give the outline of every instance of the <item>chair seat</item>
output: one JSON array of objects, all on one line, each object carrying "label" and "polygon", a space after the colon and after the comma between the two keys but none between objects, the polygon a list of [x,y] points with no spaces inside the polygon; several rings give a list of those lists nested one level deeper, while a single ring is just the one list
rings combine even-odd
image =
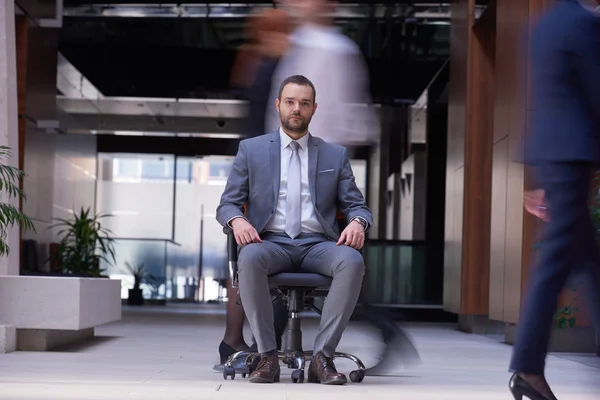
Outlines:
[{"label": "chair seat", "polygon": [[330,277],[315,273],[308,273],[299,271],[301,272],[289,272],[279,273],[269,276],[269,283],[271,287],[297,287],[321,289],[326,289],[330,287],[332,280]]}]

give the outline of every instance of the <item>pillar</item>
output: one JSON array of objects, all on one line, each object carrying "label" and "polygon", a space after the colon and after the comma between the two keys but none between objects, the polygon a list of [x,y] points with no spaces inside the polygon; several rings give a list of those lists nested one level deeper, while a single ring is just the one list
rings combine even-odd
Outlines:
[{"label": "pillar", "polygon": [[446,172],[446,196],[444,270],[444,309],[459,315],[459,329],[469,332],[488,330],[489,276],[492,159],[493,123],[493,105],[495,61],[494,43],[495,35],[493,20],[475,21],[474,10],[475,0],[458,0],[452,4],[451,50],[448,119],[448,134]]},{"label": "pillar", "polygon": [[[9,146],[14,157],[7,161],[14,166],[18,166],[19,154],[17,83],[16,53],[14,0],[0,0],[0,145]],[[0,257],[0,275],[19,275],[19,228],[14,228],[9,231],[7,238],[11,251],[8,257]],[[19,207],[18,200],[12,203]]]},{"label": "pillar", "polygon": [[[8,146],[12,148],[13,157],[7,161],[2,161],[18,166],[18,153],[19,149],[18,136],[17,74],[16,69],[15,20],[14,0],[0,0],[0,145]],[[8,257],[0,257],[0,275],[19,275],[19,228],[13,228],[8,230],[7,241],[11,251]],[[2,325],[3,321],[0,321],[0,353],[12,352],[16,349],[17,339],[15,327],[10,325]],[[0,301],[6,301],[2,297],[0,292]],[[3,196],[3,202],[8,200]],[[13,203],[18,206],[18,201]]]}]

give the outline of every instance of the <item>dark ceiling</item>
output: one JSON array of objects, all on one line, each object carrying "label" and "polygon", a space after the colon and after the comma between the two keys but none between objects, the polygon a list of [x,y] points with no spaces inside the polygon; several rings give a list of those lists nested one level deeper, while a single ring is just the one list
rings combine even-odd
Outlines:
[{"label": "dark ceiling", "polygon": [[[243,42],[244,14],[221,18],[217,16],[208,18],[118,17],[96,16],[97,9],[117,1],[67,0],[65,4],[65,16],[60,38],[60,52],[106,96],[205,98],[229,98],[229,76],[237,47]],[[364,16],[357,18],[338,18],[336,22],[342,30],[359,44],[367,60],[370,71],[373,95],[376,101],[415,100],[448,57],[449,26],[411,18],[409,14],[413,1],[397,1],[388,3],[389,10],[401,8],[403,17],[394,17],[386,11],[386,16],[369,17],[374,4],[362,5]],[[129,0],[127,4],[141,4],[141,1]],[[254,0],[254,5],[272,2]],[[218,2],[203,1],[201,5]]]}]

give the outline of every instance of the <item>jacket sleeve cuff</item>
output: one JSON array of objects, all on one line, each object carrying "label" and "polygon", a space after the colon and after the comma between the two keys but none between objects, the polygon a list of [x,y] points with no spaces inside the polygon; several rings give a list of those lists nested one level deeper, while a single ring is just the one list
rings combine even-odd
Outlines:
[{"label": "jacket sleeve cuff", "polygon": [[231,223],[234,219],[241,218],[242,218],[246,220],[248,219],[244,216],[242,215],[238,215],[231,218],[227,221],[227,226],[232,229]]},{"label": "jacket sleeve cuff", "polygon": [[358,216],[353,218],[349,221],[351,222],[355,220],[358,220],[363,226],[366,233],[367,229],[368,231],[369,225],[366,219],[365,219],[362,217]]}]

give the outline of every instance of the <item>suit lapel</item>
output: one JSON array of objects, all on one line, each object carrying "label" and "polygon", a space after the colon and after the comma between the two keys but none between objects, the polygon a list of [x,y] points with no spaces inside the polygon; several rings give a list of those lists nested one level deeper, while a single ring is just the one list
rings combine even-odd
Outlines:
[{"label": "suit lapel", "polygon": [[312,202],[315,205],[316,179],[318,156],[319,151],[318,146],[313,139],[312,135],[309,134],[308,147],[308,175],[310,191]]},{"label": "suit lapel", "polygon": [[277,204],[279,193],[280,181],[281,159],[281,141],[279,131],[277,131],[271,135],[269,155],[269,159],[270,169],[272,172],[272,179],[273,193],[275,204]]}]

